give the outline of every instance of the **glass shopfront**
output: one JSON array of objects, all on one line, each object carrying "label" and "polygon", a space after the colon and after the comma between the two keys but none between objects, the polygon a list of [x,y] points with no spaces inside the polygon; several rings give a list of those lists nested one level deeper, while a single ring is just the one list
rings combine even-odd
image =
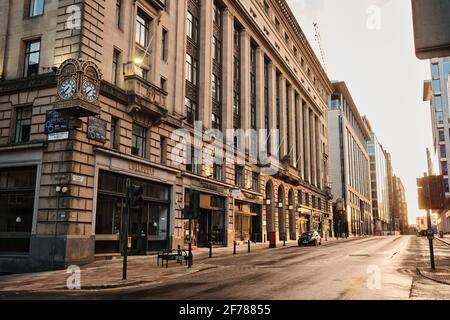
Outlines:
[{"label": "glass shopfront", "polygon": [[257,204],[250,203],[236,200],[235,205],[235,217],[234,221],[235,233],[235,241],[246,241],[250,240],[256,242],[262,242],[262,235],[261,206]]},{"label": "glass shopfront", "polygon": [[[213,246],[226,246],[225,202],[226,198],[215,195],[205,194],[201,193],[200,196],[200,211],[197,219],[192,220],[192,237],[193,245],[200,247],[208,247],[212,241]],[[189,199],[189,190],[185,189],[185,199]],[[188,221],[184,224],[188,234]]]},{"label": "glass shopfront", "polygon": [[304,214],[300,213],[299,216],[299,235],[303,234],[303,233],[311,230],[311,221],[310,217],[312,217],[308,214]]},{"label": "glass shopfront", "polygon": [[[144,194],[144,204],[142,209],[131,209],[130,212],[128,233],[132,240],[131,254],[145,254],[149,251],[155,251],[169,247],[170,210],[170,186],[161,184],[154,182],[130,177],[132,184],[143,186]],[[125,202],[126,192],[126,182],[127,176],[117,174],[104,171],[100,171],[98,191],[96,220],[96,253],[119,253],[121,250],[121,242],[126,240],[121,238],[122,218],[126,208]]]},{"label": "glass shopfront", "polygon": [[30,246],[30,238],[32,229],[35,193],[36,178],[37,166],[27,167],[8,168],[0,169],[0,252],[28,253]]}]

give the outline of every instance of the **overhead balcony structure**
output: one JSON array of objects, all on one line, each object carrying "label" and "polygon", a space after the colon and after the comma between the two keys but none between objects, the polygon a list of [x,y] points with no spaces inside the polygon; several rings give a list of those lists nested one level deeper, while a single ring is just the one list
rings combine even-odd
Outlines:
[{"label": "overhead balcony structure", "polygon": [[154,119],[154,123],[158,123],[167,117],[168,113],[166,103],[167,92],[150,82],[137,75],[127,75],[125,78],[125,83],[128,100],[127,113],[131,115],[138,113],[143,113]]}]

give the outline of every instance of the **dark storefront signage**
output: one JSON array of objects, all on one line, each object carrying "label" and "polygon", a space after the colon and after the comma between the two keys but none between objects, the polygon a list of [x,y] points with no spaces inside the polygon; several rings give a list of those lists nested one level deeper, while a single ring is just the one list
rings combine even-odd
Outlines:
[{"label": "dark storefront signage", "polygon": [[88,126],[87,135],[89,139],[104,143],[106,142],[106,128],[107,124],[106,121],[100,119],[95,117],[90,116],[88,119]]},{"label": "dark storefront signage", "polygon": [[51,110],[46,113],[45,129],[45,133],[48,134],[48,141],[55,141],[64,140],[69,138],[69,121],[65,115],[55,110]]},{"label": "dark storefront signage", "polygon": [[45,126],[45,133],[49,134],[54,133],[58,133],[65,132],[69,131],[69,120],[67,119],[65,115],[57,111],[51,110],[47,111],[46,115]]}]

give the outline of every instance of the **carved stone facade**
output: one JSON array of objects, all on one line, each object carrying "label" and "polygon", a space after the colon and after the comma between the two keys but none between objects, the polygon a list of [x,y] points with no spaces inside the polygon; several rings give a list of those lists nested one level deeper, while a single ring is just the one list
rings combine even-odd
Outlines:
[{"label": "carved stone facade", "polygon": [[[296,240],[301,232],[314,228],[329,236],[333,235],[328,181],[327,100],[332,91],[331,84],[284,0],[206,1],[144,1],[86,0],[82,1],[46,1],[43,16],[26,17],[22,1],[2,3],[0,17],[6,26],[1,30],[0,99],[0,192],[9,196],[0,199],[8,208],[6,214],[0,213],[0,272],[11,272],[63,268],[69,265],[88,263],[98,258],[120,254],[122,213],[124,209],[124,184],[127,179],[144,186],[145,207],[142,213],[131,213],[132,254],[144,254],[161,249],[187,245],[187,224],[181,217],[190,190],[201,191],[199,219],[193,224],[194,245],[203,246],[212,241],[215,245],[230,246],[234,240],[266,242],[273,231],[277,241]],[[178,143],[171,135],[179,128],[193,136],[195,127],[188,121],[187,96],[195,103],[194,119],[202,121],[202,130],[219,127],[223,132],[234,127],[233,112],[236,102],[231,92],[240,91],[240,129],[279,128],[281,145],[277,174],[265,176],[262,164],[193,165],[178,162],[171,158]],[[82,59],[95,64],[103,75],[99,90],[100,113],[95,120],[106,127],[94,128],[103,139],[88,136],[89,117],[85,115],[67,115],[67,132],[50,133],[46,122],[57,100],[59,76],[54,73],[67,59]],[[236,40],[240,45],[239,55],[241,67],[238,75],[234,65]],[[187,51],[197,60],[187,65]],[[21,170],[27,179],[14,179]],[[195,36],[188,31],[189,26],[195,26]],[[241,156],[248,160],[248,147]],[[28,201],[22,200],[25,190]]]}]

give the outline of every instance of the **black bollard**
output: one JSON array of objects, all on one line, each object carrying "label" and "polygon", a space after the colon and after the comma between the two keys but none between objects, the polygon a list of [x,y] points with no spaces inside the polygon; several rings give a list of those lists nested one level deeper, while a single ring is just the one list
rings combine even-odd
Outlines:
[{"label": "black bollard", "polygon": [[209,258],[212,258],[212,242],[210,242],[209,253]]},{"label": "black bollard", "polygon": [[248,253],[250,253],[250,248],[251,250],[250,244],[251,246],[251,242],[252,241],[248,240]]},{"label": "black bollard", "polygon": [[233,246],[233,254],[236,255],[236,244],[237,246],[236,241],[234,241]]}]

